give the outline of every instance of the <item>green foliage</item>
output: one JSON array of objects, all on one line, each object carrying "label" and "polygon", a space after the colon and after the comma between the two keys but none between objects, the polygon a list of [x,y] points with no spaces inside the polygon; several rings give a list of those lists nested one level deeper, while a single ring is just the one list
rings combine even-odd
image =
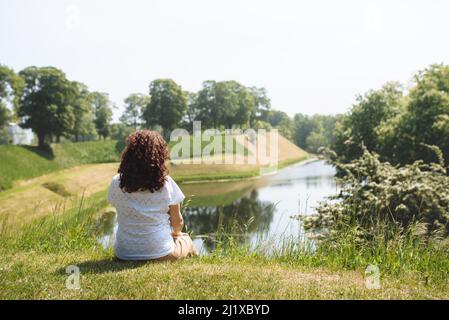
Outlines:
[{"label": "green foliage", "polygon": [[158,79],[151,82],[149,91],[151,98],[149,103],[147,103],[143,111],[142,116],[147,126],[150,127],[157,125],[161,125],[164,131],[164,136],[167,137],[170,130],[177,128],[184,116],[187,109],[187,98],[185,93],[179,85],[174,81],[170,79]]},{"label": "green foliage", "polygon": [[115,123],[110,125],[110,135],[112,139],[117,141],[116,144],[116,152],[120,154],[123,150],[125,147],[127,137],[133,132],[134,128],[131,127],[123,123]]},{"label": "green foliage", "polygon": [[10,111],[5,105],[1,104],[1,100],[0,103],[0,129],[3,129],[11,119],[11,113]]},{"label": "green foliage", "polygon": [[201,90],[196,94],[190,96],[189,115],[190,121],[195,120],[202,121],[202,126],[206,128],[217,128],[221,127],[230,128],[238,126],[243,127],[254,126],[257,121],[265,121],[267,113],[270,107],[270,101],[264,88],[246,87],[235,81],[223,81],[219,82],[210,80],[204,82]]},{"label": "green foliage", "polygon": [[314,152],[318,152],[318,151],[321,147],[325,147],[329,145],[329,143],[326,138],[325,135],[320,132],[313,131],[307,136],[306,141],[306,145],[308,149]]},{"label": "green foliage", "polygon": [[107,138],[110,134],[110,123],[112,119],[113,114],[110,100],[108,94],[99,92],[94,92],[90,94],[93,103],[94,115],[94,121],[97,132],[103,139]]},{"label": "green foliage", "polygon": [[254,126],[253,124],[252,129],[257,130],[261,129],[268,130],[272,129],[272,125],[271,127],[270,123],[261,120],[257,120],[254,122]]},{"label": "green foliage", "polygon": [[307,151],[314,153],[317,153],[319,148],[324,147],[329,147],[334,141],[334,131],[340,118],[339,114],[335,116],[331,115],[317,115],[309,116],[298,113],[293,119],[292,130],[293,139],[296,144]]},{"label": "green foliage", "polygon": [[[345,174],[339,180],[339,194],[324,202],[317,209],[317,215],[305,218],[305,227],[310,230],[315,230],[333,238],[349,226],[357,228],[357,238],[362,241],[376,241],[377,235],[389,240],[398,234],[408,233],[413,228],[414,235],[418,236],[443,238],[449,235],[449,178],[443,163],[437,163],[426,164],[421,161],[417,161],[412,164],[401,167],[396,167],[386,162],[381,162],[378,155],[372,154],[364,147],[362,157],[346,164],[333,160],[333,164]],[[439,160],[443,162],[441,151],[435,147],[427,147],[434,152]]]},{"label": "green foliage", "polygon": [[40,148],[44,146],[46,136],[51,135],[56,136],[58,140],[63,135],[69,134],[73,127],[75,120],[74,112],[71,103],[76,93],[71,82],[67,80],[65,75],[62,71],[52,67],[46,67],[42,68],[34,67],[28,67],[18,74],[25,80],[25,85],[20,103],[18,114],[24,119],[23,124],[24,128],[30,128],[37,134]]},{"label": "green foliage", "polygon": [[294,125],[292,119],[284,112],[276,110],[268,110],[270,111],[265,111],[264,114],[266,118],[266,120],[270,125],[278,130],[280,134],[289,140],[293,140],[294,129]]},{"label": "green foliage", "polygon": [[380,266],[383,273],[398,275],[409,273],[415,274],[427,283],[438,284],[449,276],[448,251],[447,238],[449,234],[449,177],[447,176],[441,151],[436,146],[422,146],[434,153],[439,162],[427,164],[422,161],[400,167],[393,166],[387,162],[380,162],[379,156],[368,151],[366,147],[361,147],[363,152],[361,157],[348,163],[337,161],[335,153],[328,153],[332,163],[343,173],[342,178],[338,179],[339,193],[320,203],[316,209],[317,215],[301,216],[306,230],[317,239],[312,256],[296,251],[288,256],[313,265],[328,265],[347,268],[364,268],[371,263]]},{"label": "green foliage", "polygon": [[148,96],[141,94],[135,93],[128,96],[125,100],[125,110],[120,119],[120,121],[128,126],[133,128],[134,130],[138,130],[142,124],[142,119],[143,111],[149,104],[151,100],[150,96]]},{"label": "green foliage", "polygon": [[443,152],[444,158],[449,162],[449,143],[445,129],[445,120],[449,115],[449,66],[438,65],[434,65],[416,75],[416,85],[411,89],[409,97],[409,102],[398,126],[392,129],[393,135],[387,137],[393,141],[385,141],[395,145],[399,156],[390,160],[396,163],[409,163],[421,159],[427,162],[435,161],[435,155],[427,148],[423,147],[424,144],[438,146]]},{"label": "green foliage", "polygon": [[77,82],[73,82],[73,85],[76,91],[72,103],[75,120],[72,132],[74,136],[75,141],[93,140],[97,138],[97,134],[94,122],[93,123],[94,117],[92,105],[92,97],[88,90],[87,86],[81,83]]},{"label": "green foliage", "polygon": [[379,154],[381,160],[390,162],[394,164],[410,164],[419,159],[429,163],[437,161],[434,152],[424,145],[434,145],[440,147],[448,166],[449,156],[448,122],[449,112],[449,66],[441,65],[432,65],[427,69],[418,73],[415,77],[414,85],[409,91],[408,96],[403,96],[401,88],[398,84],[388,84],[379,90],[371,91],[359,98],[357,103],[338,125],[335,131],[335,141],[331,147],[337,154],[340,161],[348,162],[361,156],[363,152],[361,146],[365,145],[368,150]]},{"label": "green foliage", "polygon": [[335,132],[335,139],[332,144],[332,148],[338,155],[340,160],[344,162],[348,162],[361,156],[363,152],[361,146],[365,145],[368,150],[378,152],[383,144],[382,138],[385,134],[381,126],[395,118],[402,110],[404,100],[400,85],[396,83],[389,83],[378,90],[372,90],[364,95],[357,98],[357,102],[352,108],[350,112],[344,116],[336,127]]},{"label": "green foliage", "polygon": [[14,111],[18,111],[20,97],[22,93],[24,82],[22,78],[18,75],[11,69],[5,66],[0,65],[0,128],[4,126],[10,119],[12,117],[11,113],[7,107],[9,103],[12,106]]},{"label": "green foliage", "polygon": [[271,110],[266,113],[266,120],[271,126],[276,127],[280,125],[284,122],[288,122],[292,120],[290,118],[285,112],[281,111],[275,110]]},{"label": "green foliage", "polygon": [[[252,96],[254,100],[254,106],[250,110],[250,126],[253,126],[254,122],[258,120],[262,120],[265,121],[270,122],[267,117],[271,109],[271,101],[265,88],[251,87],[250,86],[249,91]],[[273,126],[277,126],[277,124]]]},{"label": "green foliage", "polygon": [[82,83],[68,80],[62,71],[53,67],[27,67],[17,75],[13,70],[0,65],[0,127],[4,126],[6,122],[18,120],[23,127],[30,128],[37,134],[39,147],[43,149],[46,142],[53,142],[53,137],[58,143],[63,136],[76,141],[95,140],[99,135],[105,138],[109,135],[109,124],[112,118],[112,110],[107,95],[96,92],[91,94],[86,86]]},{"label": "green foliage", "polygon": [[7,145],[11,143],[11,136],[7,127],[0,127],[0,145]]}]

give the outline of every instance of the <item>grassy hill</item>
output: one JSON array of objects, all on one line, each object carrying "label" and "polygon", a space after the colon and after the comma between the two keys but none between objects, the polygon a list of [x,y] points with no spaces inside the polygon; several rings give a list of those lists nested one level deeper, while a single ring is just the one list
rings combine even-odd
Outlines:
[{"label": "grassy hill", "polygon": [[[9,189],[13,186],[15,181],[30,179],[53,172],[85,164],[111,163],[119,161],[121,150],[117,146],[123,147],[114,140],[108,140],[104,141],[99,141],[71,143],[52,144],[48,150],[41,150],[34,146],[4,146],[0,145],[0,191]],[[290,159],[297,160],[305,157],[306,153],[291,142],[279,135],[279,161],[283,162]],[[212,170],[206,170],[203,168],[194,168],[189,165],[182,165],[175,168],[178,173],[178,178],[182,181],[190,180],[189,176],[195,176],[200,180],[205,180],[211,171],[216,173],[217,167],[213,165],[208,168]],[[236,178],[242,178],[257,175],[258,171],[253,168],[249,170],[248,166],[234,166],[233,168],[229,167],[234,173],[228,172],[218,178],[225,178],[231,175]],[[236,153],[236,146],[237,142],[234,139],[232,153]],[[244,156],[247,156],[249,152],[245,145],[244,150]],[[209,143],[208,141],[202,141],[202,149]],[[225,144],[223,138],[222,151],[225,154]],[[169,142],[170,149],[176,142]],[[193,150],[192,137],[190,143],[191,150]],[[224,166],[219,165],[218,170]],[[242,171],[247,172],[242,175]],[[189,153],[193,155],[193,151]],[[250,175],[248,171],[252,171]]]},{"label": "grassy hill", "polygon": [[106,141],[99,141],[75,143],[71,143],[53,144],[49,150],[41,150],[33,146],[0,146],[0,190],[4,190],[12,187],[14,181],[32,178],[59,170],[72,167],[83,164],[118,162],[119,158],[119,154],[116,148],[116,141],[108,140]]}]

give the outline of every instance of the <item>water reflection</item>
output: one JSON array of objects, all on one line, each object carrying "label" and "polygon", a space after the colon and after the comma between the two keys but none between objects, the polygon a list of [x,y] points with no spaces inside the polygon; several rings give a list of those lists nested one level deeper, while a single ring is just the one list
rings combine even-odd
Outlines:
[{"label": "water reflection", "polygon": [[249,195],[244,196],[230,204],[224,205],[186,208],[183,213],[185,218],[187,230],[197,239],[202,239],[202,244],[203,248],[210,252],[215,246],[217,240],[226,241],[223,238],[219,239],[221,233],[229,235],[233,235],[236,241],[242,243],[247,242],[253,233],[264,233],[268,232],[270,224],[272,223],[275,207],[272,202],[258,200],[258,191],[254,189],[249,192]]},{"label": "water reflection", "polygon": [[108,248],[113,246],[115,239],[115,235],[117,228],[116,212],[111,209],[101,214],[101,215],[96,226],[96,231],[100,236],[98,241],[103,247]]}]

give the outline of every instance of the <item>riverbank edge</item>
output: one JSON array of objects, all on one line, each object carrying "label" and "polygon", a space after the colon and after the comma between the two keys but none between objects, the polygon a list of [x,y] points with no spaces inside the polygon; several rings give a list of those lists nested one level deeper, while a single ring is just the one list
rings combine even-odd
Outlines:
[{"label": "riverbank edge", "polygon": [[261,169],[264,167],[258,167],[257,169],[240,172],[234,176],[230,175],[222,175],[226,178],[221,178],[221,175],[211,175],[202,177],[190,177],[190,179],[188,175],[182,176],[177,176],[176,173],[171,176],[179,183],[182,184],[192,184],[214,182],[228,182],[239,181],[256,180],[266,176],[273,175],[277,173],[281,170],[287,167],[294,166],[300,166],[320,160],[315,156],[311,156],[308,154],[304,156],[297,158],[285,160],[278,163],[277,170],[265,174],[261,174]]}]

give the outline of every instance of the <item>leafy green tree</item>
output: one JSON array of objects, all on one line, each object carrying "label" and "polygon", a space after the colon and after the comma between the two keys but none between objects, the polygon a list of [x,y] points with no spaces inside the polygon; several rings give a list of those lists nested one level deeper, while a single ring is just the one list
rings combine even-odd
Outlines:
[{"label": "leafy green tree", "polygon": [[111,124],[113,114],[111,100],[110,102],[108,94],[99,92],[93,92],[91,95],[94,113],[94,121],[97,132],[99,136],[105,139],[109,136],[110,132],[110,122]]},{"label": "leafy green tree", "polygon": [[260,120],[269,122],[267,116],[270,111],[271,107],[271,101],[268,96],[267,92],[265,88],[250,87],[249,90],[250,94],[252,95],[254,100],[254,104],[250,111],[250,126],[253,126],[256,120]]},{"label": "leafy green tree", "polygon": [[293,138],[295,143],[300,147],[307,150],[307,138],[315,128],[316,126],[315,122],[309,116],[305,115],[299,113],[295,115],[293,120],[294,124],[294,133]]},{"label": "leafy green tree", "polygon": [[110,138],[114,140],[124,140],[133,132],[133,128],[123,123],[114,123],[110,125]]},{"label": "leafy green tree", "polygon": [[138,130],[142,124],[142,118],[143,110],[149,105],[150,101],[150,97],[139,93],[135,93],[128,96],[124,101],[126,106],[125,110],[120,119],[122,122],[131,127],[135,130]]},{"label": "leafy green tree", "polygon": [[222,110],[219,109],[217,102],[216,86],[217,82],[215,81],[209,80],[203,82],[201,90],[197,94],[194,101],[192,102],[190,111],[188,112],[195,117],[195,120],[201,121],[204,128],[217,128],[220,123],[223,116],[222,114]]},{"label": "leafy green tree", "polygon": [[20,103],[18,114],[23,120],[22,126],[26,128],[31,128],[36,134],[38,138],[38,143],[41,148],[45,145],[45,138],[50,135],[56,136],[58,142],[62,135],[68,134],[72,131],[75,120],[72,104],[73,97],[76,93],[71,82],[67,80],[65,75],[62,71],[52,67],[46,67],[42,68],[34,67],[29,67],[18,73],[24,80],[25,84],[22,97]]},{"label": "leafy green tree", "polygon": [[300,114],[296,114],[293,120],[293,139],[296,144],[307,151],[315,153],[318,152],[321,147],[329,147],[334,143],[336,138],[335,134],[336,128],[341,120],[341,115],[320,115],[316,114],[311,116]]},{"label": "leafy green tree", "polygon": [[357,102],[352,108],[350,112],[342,118],[340,123],[336,127],[334,141],[331,148],[336,151],[341,161],[347,162],[360,157],[363,153],[362,144],[366,147],[368,151],[373,151],[378,152],[382,147],[381,137],[379,134],[380,127],[399,114],[403,108],[404,97],[400,85],[396,83],[388,83],[378,90],[372,90],[362,96],[357,96]]},{"label": "leafy green tree", "polygon": [[180,126],[182,120],[187,110],[187,96],[180,86],[174,81],[170,79],[158,79],[151,82],[149,91],[151,99],[149,104],[144,108],[142,117],[147,126],[151,127],[157,125],[161,125],[165,137],[167,137],[170,131]]},{"label": "leafy green tree", "polygon": [[110,125],[110,138],[117,141],[115,147],[117,153],[121,153],[125,147],[127,137],[132,133],[133,129],[133,128],[123,123],[114,123]]},{"label": "leafy green tree", "polygon": [[270,110],[265,113],[265,117],[270,125],[278,130],[281,135],[288,139],[293,141],[294,129],[294,122],[285,112],[276,110]]},{"label": "leafy green tree", "polygon": [[188,130],[192,130],[192,123],[198,118],[199,114],[199,110],[197,105],[198,101],[198,93],[188,92],[186,90],[185,94],[187,98],[187,107],[185,117],[185,121],[184,119],[186,129]]},{"label": "leafy green tree", "polygon": [[11,69],[5,66],[0,65],[0,128],[4,127],[8,122],[12,119],[13,115],[11,111],[8,107],[8,105],[11,105],[13,111],[17,112],[19,104],[20,97],[24,86],[23,79],[18,75]]},{"label": "leafy green tree", "polygon": [[[209,127],[217,128],[221,126],[228,128],[235,126],[247,126],[251,123],[251,115],[255,113],[256,103],[255,97],[252,91],[239,83],[235,81],[223,81],[219,82],[213,81],[205,81],[202,88],[198,93],[192,107],[191,113],[195,114],[196,120],[202,121],[203,127]],[[254,118],[253,125],[256,119]]]},{"label": "leafy green tree", "polygon": [[318,152],[321,147],[326,147],[328,143],[328,141],[322,131],[313,131],[307,136],[306,141],[307,149],[313,152]]},{"label": "leafy green tree", "polygon": [[445,116],[449,116],[449,66],[437,65],[433,65],[428,69],[420,73],[416,77],[416,86],[410,91],[409,104],[403,120],[407,122],[410,129],[408,133],[414,137],[412,146],[416,153],[408,155],[408,162],[421,159],[427,162],[435,161],[435,153],[422,145],[436,145],[442,150],[446,161],[449,161],[449,145],[445,136],[441,135]]},{"label": "leafy green tree", "polygon": [[0,128],[2,128],[10,121],[11,117],[11,113],[9,109],[4,105],[0,103]]},{"label": "leafy green tree", "polygon": [[72,82],[76,92],[72,103],[75,119],[73,130],[73,134],[76,141],[85,140],[87,136],[91,139],[95,138],[97,135],[93,117],[92,101],[92,97],[86,85],[82,83],[78,82]]},{"label": "leafy green tree", "polygon": [[254,97],[247,88],[235,81],[224,81],[216,83],[216,93],[217,107],[221,115],[220,124],[228,128],[232,128],[235,125],[245,126],[249,124],[250,116],[255,107]]},{"label": "leafy green tree", "polygon": [[270,110],[268,113],[267,111],[266,120],[269,124],[270,123],[271,126],[275,127],[282,123],[282,122],[290,120],[290,117],[285,112],[277,110]]},{"label": "leafy green tree", "polygon": [[415,77],[415,85],[410,90],[409,96],[405,100],[405,106],[398,115],[392,117],[379,126],[376,133],[380,142],[380,147],[378,151],[382,159],[397,164],[406,164],[411,163],[417,160],[422,160],[427,163],[437,160],[435,153],[426,145],[433,145],[439,147],[442,152],[447,164],[449,164],[449,142],[447,138],[446,120],[449,115],[449,66],[439,65],[432,65],[427,69],[418,73]]},{"label": "leafy green tree", "polygon": [[267,130],[267,131],[272,129],[272,125],[271,127],[270,123],[260,120],[256,120],[254,124],[251,128],[255,130],[264,129],[262,130]]},{"label": "leafy green tree", "polygon": [[447,146],[449,146],[449,115],[447,114],[443,114],[438,116],[435,123],[433,124],[432,128],[436,133],[440,135],[442,141],[441,142],[442,148],[446,155],[445,159],[448,159],[449,157],[446,150]]}]

